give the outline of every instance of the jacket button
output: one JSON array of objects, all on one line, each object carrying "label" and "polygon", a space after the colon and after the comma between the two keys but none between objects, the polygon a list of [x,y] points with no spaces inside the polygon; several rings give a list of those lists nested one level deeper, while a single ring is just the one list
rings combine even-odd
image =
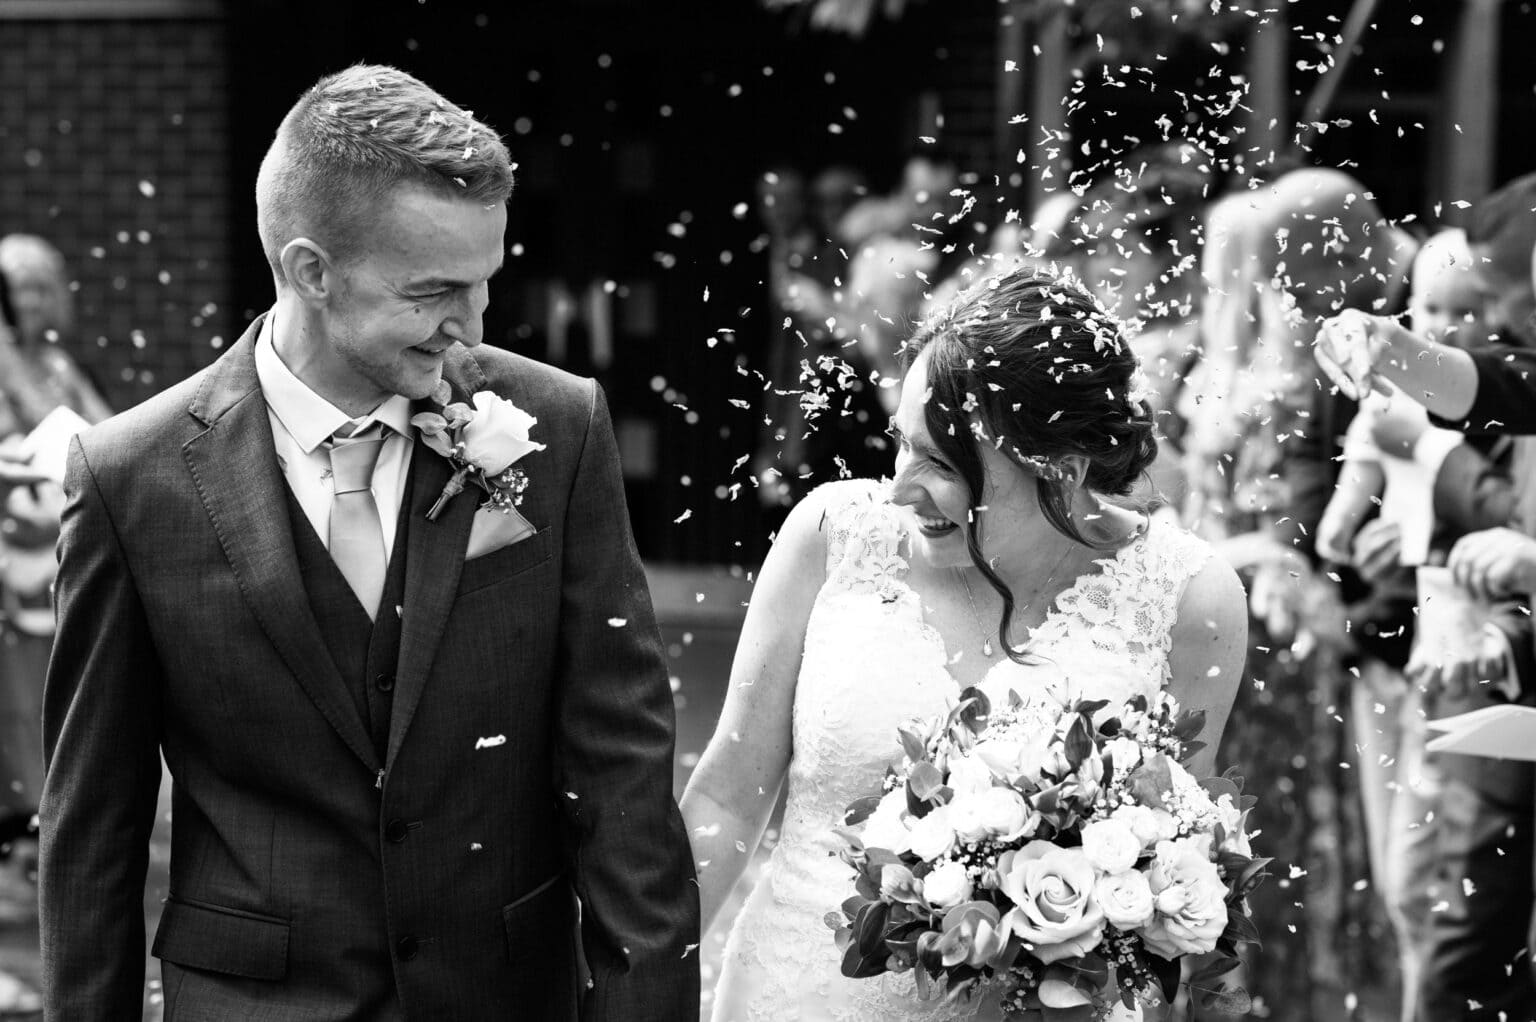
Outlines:
[{"label": "jacket button", "polygon": [[397,818],[391,820],[386,824],[384,832],[386,839],[392,843],[402,843],[408,835],[408,826],[405,821]]},{"label": "jacket button", "polygon": [[387,673],[383,673],[376,676],[375,680],[375,684],[378,690],[382,692],[388,692],[392,690],[395,684],[395,679],[393,675]]},{"label": "jacket button", "polygon": [[416,937],[408,935],[401,938],[397,943],[396,950],[398,958],[403,961],[409,961],[416,957],[419,950],[419,941]]}]

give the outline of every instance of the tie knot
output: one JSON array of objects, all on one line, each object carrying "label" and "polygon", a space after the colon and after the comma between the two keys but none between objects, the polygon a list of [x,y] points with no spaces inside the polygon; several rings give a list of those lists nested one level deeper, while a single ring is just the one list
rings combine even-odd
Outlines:
[{"label": "tie knot", "polygon": [[338,430],[326,444],[329,450],[334,484],[334,492],[338,494],[369,490],[372,484],[372,474],[386,437],[383,425],[376,422],[348,436],[342,436],[342,430]]}]

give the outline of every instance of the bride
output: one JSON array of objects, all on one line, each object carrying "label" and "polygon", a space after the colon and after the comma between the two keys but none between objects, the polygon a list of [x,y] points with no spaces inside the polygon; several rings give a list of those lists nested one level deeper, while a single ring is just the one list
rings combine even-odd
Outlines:
[{"label": "bride", "polygon": [[1245,599],[1236,575],[1202,541],[1159,519],[1103,498],[1127,495],[1155,456],[1151,412],[1132,392],[1137,364],[1117,325],[1074,280],[1045,272],[1016,270],[985,280],[927,321],[907,345],[910,360],[892,431],[899,444],[894,483],[847,480],[819,487],[792,511],[762,569],[740,638],[721,720],[681,802],[694,846],[705,926],[715,917],[757,846],[786,775],[789,785],[780,841],[731,932],[715,999],[713,1022],[891,1022],[1002,1017],[994,997],[952,1005],[918,999],[911,974],[846,979],[825,919],[852,892],[852,870],[837,857],[836,827],[848,802],[877,791],[887,766],[900,758],[896,728],[911,718],[938,712],[973,684],[998,697],[1122,700],[1166,686],[1183,707],[1206,711],[1205,747],[1191,766],[1196,776],[1207,775],[1240,678],[1246,640]]}]

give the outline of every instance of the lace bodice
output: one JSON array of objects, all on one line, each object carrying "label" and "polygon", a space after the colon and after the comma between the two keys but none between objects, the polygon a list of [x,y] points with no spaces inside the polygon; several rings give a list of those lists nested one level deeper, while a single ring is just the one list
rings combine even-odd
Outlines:
[{"label": "lace bodice", "polygon": [[[920,596],[908,584],[903,517],[872,481],[829,483],[826,577],[810,615],[793,708],[793,745],[781,839],[731,935],[714,1011],[715,1022],[894,1022],[997,1018],[996,1008],[985,1003],[952,1006],[918,1001],[910,975],[855,981],[841,977],[839,955],[824,919],[851,893],[851,869],[836,856],[841,843],[833,831],[850,801],[876,791],[887,768],[901,759],[895,730],[911,718],[939,714],[957,694],[943,637],[924,620]],[[998,698],[1011,687],[1027,697],[1087,694],[1117,701],[1167,683],[1170,634],[1184,585],[1203,564],[1209,550],[1202,541],[1160,523],[1064,591],[1031,639],[1041,662],[1024,666],[1005,659],[992,668],[982,686]]]}]

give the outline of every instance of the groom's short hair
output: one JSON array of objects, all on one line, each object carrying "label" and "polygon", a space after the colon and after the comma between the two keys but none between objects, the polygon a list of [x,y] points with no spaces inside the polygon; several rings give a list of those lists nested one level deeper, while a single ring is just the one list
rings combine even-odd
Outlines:
[{"label": "groom's short hair", "polygon": [[256,189],[258,228],[265,253],[279,284],[282,279],[280,252],[294,237],[308,237],[322,245],[333,258],[343,263],[355,257],[362,247],[367,219],[387,193],[402,183],[420,184],[442,195],[472,199],[489,205],[506,201],[513,188],[513,168],[506,147],[494,130],[413,76],[387,65],[357,65],[322,79],[305,92],[285,117],[259,169]]}]

